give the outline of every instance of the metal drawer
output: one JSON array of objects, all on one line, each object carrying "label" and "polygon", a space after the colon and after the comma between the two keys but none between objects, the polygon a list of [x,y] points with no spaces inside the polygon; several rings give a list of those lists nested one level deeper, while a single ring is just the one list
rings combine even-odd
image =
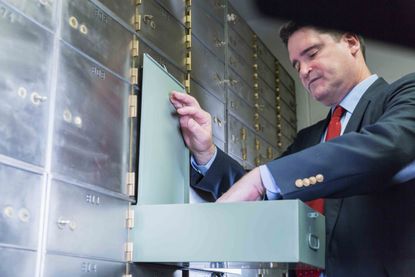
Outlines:
[{"label": "metal drawer", "polygon": [[253,105],[255,103],[254,92],[253,88],[252,87],[253,82],[247,83],[233,70],[229,67],[228,74],[228,86],[234,93],[238,95],[246,101],[249,105]]},{"label": "metal drawer", "polygon": [[1,211],[0,220],[0,243],[19,246],[27,249],[31,249],[35,250],[37,248],[38,240],[40,213],[40,208],[42,199],[43,183],[43,177],[37,174],[13,167],[0,164],[0,207]]},{"label": "metal drawer", "polygon": [[126,263],[113,262],[91,259],[73,257],[49,254],[45,258],[45,268],[44,277],[53,277],[57,276],[64,277],[87,276],[112,277],[118,276],[120,277],[124,275],[126,271]]},{"label": "metal drawer", "polygon": [[212,118],[212,127],[213,135],[219,139],[223,141],[225,140],[225,130],[226,126],[225,117],[225,104],[221,102],[215,97],[205,90],[192,80],[191,83],[191,90],[190,94],[194,96],[198,101],[200,105],[203,109],[211,114]]},{"label": "metal drawer", "polygon": [[278,157],[280,153],[276,148],[272,146],[260,137],[256,136],[254,140],[254,145],[256,152],[255,162],[255,166],[258,166],[266,163],[273,160]]},{"label": "metal drawer", "polygon": [[278,87],[277,90],[279,92],[280,98],[281,99],[294,111],[296,111],[296,105],[295,96],[295,92],[291,92],[284,84],[285,83],[280,82]]},{"label": "metal drawer", "polygon": [[266,64],[270,71],[275,71],[276,68],[275,63],[276,60],[272,53],[271,53],[262,41],[258,38],[256,38],[255,42],[256,48],[254,45],[254,51],[256,54],[257,58],[258,58],[265,64]]},{"label": "metal drawer", "polygon": [[128,101],[130,89],[129,84],[117,78],[99,66],[77,54],[66,46],[61,44],[61,52],[57,92],[57,100],[55,110],[55,121],[52,166],[52,172],[86,183],[103,187],[121,193],[125,193],[125,177],[128,170],[129,136]]},{"label": "metal drawer", "polygon": [[254,140],[254,133],[245,125],[233,116],[229,115],[228,118],[228,126],[229,130],[228,145],[228,152],[232,157],[236,157],[238,161],[245,169],[252,168],[254,164],[255,157]]},{"label": "metal drawer", "polygon": [[276,105],[277,101],[277,99],[276,90],[271,88],[265,81],[260,78],[258,78],[258,95],[256,95],[257,100],[258,99],[262,99],[266,100],[269,104],[274,105]]},{"label": "metal drawer", "polygon": [[204,88],[219,98],[223,102],[225,102],[225,84],[224,75],[225,65],[205,47],[202,44],[196,37],[192,36],[192,77]]},{"label": "metal drawer", "polygon": [[35,274],[36,270],[36,265],[37,253],[35,252],[16,249],[10,248],[6,248],[0,247],[0,276],[9,277],[29,277],[38,276]]},{"label": "metal drawer", "polygon": [[292,138],[288,138],[283,134],[282,133],[279,137],[278,149],[280,149],[282,152],[286,150],[288,146],[290,146],[293,142],[294,140]]},{"label": "metal drawer", "polygon": [[277,110],[275,106],[270,104],[266,101],[264,99],[260,98],[257,103],[254,104],[255,112],[255,113],[264,117],[271,125],[276,126],[277,126]]},{"label": "metal drawer", "polygon": [[251,44],[249,44],[236,32],[231,28],[228,29],[228,34],[229,46],[244,59],[245,59],[248,64],[252,64],[253,62],[253,50]]},{"label": "metal drawer", "polygon": [[165,56],[172,60],[177,66],[181,66],[184,62],[186,57],[185,34],[185,27],[160,5],[153,0],[142,1],[138,8],[138,12],[141,19],[140,30],[137,30],[138,34],[143,38],[148,41],[160,50],[163,54]]},{"label": "metal drawer", "polygon": [[278,75],[277,73],[277,81],[282,82],[288,89],[289,90],[294,93],[295,91],[295,84],[293,79],[285,69],[279,63],[277,66]]},{"label": "metal drawer", "polygon": [[0,86],[2,97],[0,104],[0,116],[1,120],[0,127],[0,153],[30,163],[38,165],[44,165],[45,161],[46,142],[45,138],[47,133],[48,119],[49,93],[48,77],[51,70],[51,54],[53,50],[53,38],[52,34],[39,27],[20,15],[14,12],[3,4],[0,3],[0,35],[2,39],[0,46],[0,73],[1,77]]},{"label": "metal drawer", "polygon": [[259,116],[258,122],[254,126],[255,131],[264,139],[270,144],[273,146],[277,146],[277,142],[278,142],[277,138],[277,134],[278,132],[277,128],[270,123],[261,116]]},{"label": "metal drawer", "polygon": [[246,125],[252,128],[253,128],[254,116],[254,112],[253,108],[246,103],[246,102],[231,91],[229,91],[228,94],[228,111],[233,115],[240,120]]},{"label": "metal drawer", "polygon": [[106,0],[97,0],[102,3],[110,10],[119,17],[126,23],[129,25],[131,25],[133,19],[135,8],[135,1],[133,0],[124,0],[120,1]]},{"label": "metal drawer", "polygon": [[133,34],[95,5],[89,1],[81,0],[63,0],[62,7],[62,27],[61,35],[63,39],[80,50],[120,75],[128,81],[130,78],[130,66],[131,60],[130,45],[133,38]]},{"label": "metal drawer", "polygon": [[[225,59],[225,48],[226,44],[225,40],[224,27],[200,6],[195,3],[192,7],[192,19],[193,17],[192,25],[192,34],[195,36],[208,48],[222,61],[226,60]],[[198,0],[194,2],[199,2]]]},{"label": "metal drawer", "polygon": [[[224,13],[226,5],[226,0],[205,0],[201,1],[193,1],[192,4],[193,6],[196,5],[200,6],[202,8],[207,12],[213,16],[221,25],[224,25]],[[196,18],[192,19],[195,20]]]},{"label": "metal drawer", "polygon": [[277,109],[280,108],[280,113],[283,118],[285,118],[296,130],[297,123],[296,112],[291,109],[285,101],[281,100],[280,102],[279,100],[279,106],[277,106]]},{"label": "metal drawer", "polygon": [[117,261],[125,261],[124,251],[127,240],[126,215],[128,207],[127,201],[105,195],[95,191],[79,187],[56,180],[52,180],[51,187],[51,193],[49,213],[47,250],[50,251],[69,253],[73,255],[78,255],[111,259]]},{"label": "metal drawer", "polygon": [[230,48],[229,47],[228,56],[228,63],[231,68],[236,72],[238,72],[238,74],[251,88],[253,85],[253,70],[252,63],[250,64],[247,63],[244,58],[238,54]]},{"label": "metal drawer", "polygon": [[255,64],[254,65],[254,70],[256,67],[259,77],[263,79],[271,88],[275,88],[276,86],[276,77],[275,70],[272,70],[268,68],[264,62],[261,61],[263,60],[257,60]]},{"label": "metal drawer", "polygon": [[[164,8],[180,22],[185,25],[185,13],[186,5],[185,0],[155,0]],[[146,1],[154,1],[152,0],[143,0]]]},{"label": "metal drawer", "polygon": [[291,140],[294,140],[295,136],[296,138],[297,133],[296,129],[289,123],[288,122],[284,117],[282,117],[280,123],[281,126],[280,131],[284,135]]},{"label": "metal drawer", "polygon": [[[8,2],[19,10],[24,14],[50,29],[55,29],[56,24],[55,19],[55,5],[56,1],[50,0],[39,0],[35,1],[21,0],[4,0],[4,2]],[[15,19],[19,16],[8,8],[2,4],[0,4],[0,16],[2,19],[5,18]]]},{"label": "metal drawer", "polygon": [[228,4],[228,13],[226,17],[228,23],[230,27],[231,28],[237,32],[244,40],[248,45],[252,45],[253,36],[254,34],[250,27],[249,26],[245,21],[236,11],[231,4]]}]

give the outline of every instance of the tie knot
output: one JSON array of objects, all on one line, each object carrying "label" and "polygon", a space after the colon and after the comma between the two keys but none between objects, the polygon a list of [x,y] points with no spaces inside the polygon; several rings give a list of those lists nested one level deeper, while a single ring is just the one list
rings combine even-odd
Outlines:
[{"label": "tie knot", "polygon": [[342,116],[345,111],[345,109],[339,105],[337,105],[334,110],[332,116],[334,118],[341,118]]}]

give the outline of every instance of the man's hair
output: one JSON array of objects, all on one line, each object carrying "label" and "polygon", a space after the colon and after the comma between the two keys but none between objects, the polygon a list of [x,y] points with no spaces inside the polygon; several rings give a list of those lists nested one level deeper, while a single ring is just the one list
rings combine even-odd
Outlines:
[{"label": "man's hair", "polygon": [[[337,31],[314,26],[305,24],[300,24],[293,21],[289,21],[282,26],[279,33],[281,39],[287,48],[289,38],[297,31],[302,28],[306,27],[311,28],[319,32],[320,33],[325,33],[331,35],[334,39],[339,40],[343,34],[347,33],[345,32]],[[356,36],[358,37],[360,44],[360,49],[365,60],[366,58],[365,52],[366,50],[365,43],[363,37],[359,35]]]}]

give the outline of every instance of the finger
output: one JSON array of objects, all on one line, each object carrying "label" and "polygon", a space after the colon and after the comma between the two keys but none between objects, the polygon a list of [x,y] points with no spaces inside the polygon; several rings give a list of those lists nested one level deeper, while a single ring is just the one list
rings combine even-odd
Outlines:
[{"label": "finger", "polygon": [[181,93],[176,91],[172,91],[171,93],[171,97],[173,101],[176,101],[180,103],[184,106],[193,106],[200,107],[198,101],[193,97],[185,93]]},{"label": "finger", "polygon": [[196,121],[201,122],[205,122],[210,120],[210,116],[209,113],[206,112],[199,108],[194,107],[190,106],[184,106],[186,107],[178,108],[177,111],[180,116],[192,116]]}]

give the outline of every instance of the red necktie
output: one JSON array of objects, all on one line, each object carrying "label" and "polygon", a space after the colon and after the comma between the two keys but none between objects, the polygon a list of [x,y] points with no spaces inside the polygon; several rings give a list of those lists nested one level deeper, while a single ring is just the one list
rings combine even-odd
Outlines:
[{"label": "red necktie", "polygon": [[[325,139],[327,141],[333,138],[340,136],[341,132],[341,118],[345,111],[345,109],[338,105],[334,110],[327,128],[327,133]],[[315,210],[323,214],[324,212],[324,198],[319,198],[305,203]],[[308,277],[316,277],[320,276],[321,270],[296,270],[296,276],[299,277],[307,276]]]}]

